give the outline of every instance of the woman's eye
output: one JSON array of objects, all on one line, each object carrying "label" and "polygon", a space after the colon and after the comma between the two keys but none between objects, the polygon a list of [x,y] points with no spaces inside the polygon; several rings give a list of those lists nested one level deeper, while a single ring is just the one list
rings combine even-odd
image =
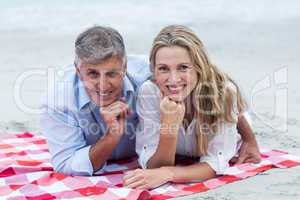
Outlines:
[{"label": "woman's eye", "polygon": [[168,68],[164,66],[161,66],[157,69],[161,72],[167,72],[168,70]]},{"label": "woman's eye", "polygon": [[185,71],[190,67],[186,65],[185,65],[181,65],[177,68],[181,71]]}]

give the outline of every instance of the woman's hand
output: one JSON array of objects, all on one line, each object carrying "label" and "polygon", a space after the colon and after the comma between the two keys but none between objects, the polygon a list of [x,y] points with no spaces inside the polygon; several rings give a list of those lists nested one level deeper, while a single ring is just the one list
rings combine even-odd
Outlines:
[{"label": "woman's hand", "polygon": [[126,187],[136,189],[150,189],[155,188],[172,180],[173,175],[171,171],[167,168],[161,167],[162,168],[150,169],[138,169],[131,171],[130,171],[124,176],[123,181],[123,186]]},{"label": "woman's hand", "polygon": [[180,102],[176,102],[171,100],[166,96],[161,100],[160,105],[160,109],[161,123],[165,125],[174,126],[178,126],[182,123],[185,113],[185,107],[184,103]]},{"label": "woman's hand", "polygon": [[261,160],[261,158],[258,146],[256,142],[253,142],[243,141],[239,151],[239,155],[237,159],[232,159],[231,162],[233,162],[237,164],[246,163],[259,163]]}]

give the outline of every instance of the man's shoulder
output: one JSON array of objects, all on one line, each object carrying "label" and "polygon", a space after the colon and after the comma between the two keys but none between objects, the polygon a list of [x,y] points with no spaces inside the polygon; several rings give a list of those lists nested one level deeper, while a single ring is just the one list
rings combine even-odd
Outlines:
[{"label": "man's shoulder", "polygon": [[150,71],[148,57],[145,55],[130,55],[128,56],[127,67],[127,72],[129,75],[134,81],[138,87],[145,81],[149,78],[151,74]]},{"label": "man's shoulder", "polygon": [[43,95],[42,100],[42,107],[47,107],[54,110],[58,110],[62,111],[67,110],[76,110],[76,89],[78,86],[77,84],[78,80],[74,66],[70,65],[62,69],[56,71],[51,78],[51,80],[48,80],[48,85],[47,89]]}]

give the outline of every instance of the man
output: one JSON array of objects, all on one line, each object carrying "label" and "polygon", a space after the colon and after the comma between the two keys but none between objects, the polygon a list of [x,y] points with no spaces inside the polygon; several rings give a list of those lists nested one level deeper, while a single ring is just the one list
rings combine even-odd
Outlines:
[{"label": "man", "polygon": [[[138,122],[138,118],[135,109],[135,99],[138,86],[149,77],[149,73],[147,64],[144,59],[134,58],[129,58],[127,63],[126,52],[122,36],[114,29],[107,27],[96,26],[86,30],[78,36],[75,42],[75,62],[70,71],[64,76],[62,81],[57,81],[53,91],[48,92],[48,98],[42,104],[43,113],[40,120],[41,129],[47,140],[50,152],[52,156],[52,161],[55,171],[67,174],[76,175],[91,175],[101,172],[105,167],[107,160],[119,159],[131,157],[135,155],[135,128]],[[242,150],[238,162],[248,161],[253,162],[259,162],[259,154],[254,136],[250,127],[244,117],[241,117],[238,124],[243,140]],[[135,76],[129,71],[135,71]]]}]

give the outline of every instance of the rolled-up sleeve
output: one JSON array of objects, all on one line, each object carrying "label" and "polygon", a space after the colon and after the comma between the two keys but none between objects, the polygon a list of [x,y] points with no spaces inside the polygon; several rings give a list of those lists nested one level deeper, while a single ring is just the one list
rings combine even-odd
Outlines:
[{"label": "rolled-up sleeve", "polygon": [[159,143],[160,120],[159,107],[159,90],[156,85],[149,81],[146,81],[141,87],[139,91],[137,102],[137,112],[139,116],[139,123],[137,128],[136,137],[136,151],[139,157],[138,161],[142,168],[147,168],[147,162],[155,153]]},{"label": "rolled-up sleeve", "polygon": [[66,113],[55,110],[47,109],[47,111],[40,115],[40,127],[42,131],[46,138],[48,144],[49,150],[52,156],[51,160],[54,167],[55,171],[66,174],[75,175],[93,175],[93,167],[90,161],[89,156],[89,151],[91,146],[86,144],[83,133],[80,127],[76,124],[76,120]]},{"label": "rolled-up sleeve", "polygon": [[229,166],[229,163],[230,159],[236,155],[238,151],[240,144],[241,138],[239,134],[237,133],[236,126],[228,123],[221,125],[225,128],[224,129],[223,131],[214,135],[212,139],[209,141],[207,155],[203,156],[200,158],[200,162],[205,162],[210,165],[211,168],[215,171],[217,175],[223,175],[226,170]]},{"label": "rolled-up sleeve", "polygon": [[218,132],[210,137],[208,142],[208,146],[207,155],[201,157],[199,162],[205,162],[209,164],[211,168],[215,171],[217,175],[223,175],[226,170],[229,166],[230,159],[236,155],[240,146],[241,142],[241,137],[239,133],[238,135],[237,129],[237,125],[236,123],[238,119],[238,114],[236,92],[236,87],[231,83],[227,85],[231,91],[233,95],[232,107],[232,111],[231,113],[233,118],[235,122],[229,123],[231,122],[218,122]]}]

